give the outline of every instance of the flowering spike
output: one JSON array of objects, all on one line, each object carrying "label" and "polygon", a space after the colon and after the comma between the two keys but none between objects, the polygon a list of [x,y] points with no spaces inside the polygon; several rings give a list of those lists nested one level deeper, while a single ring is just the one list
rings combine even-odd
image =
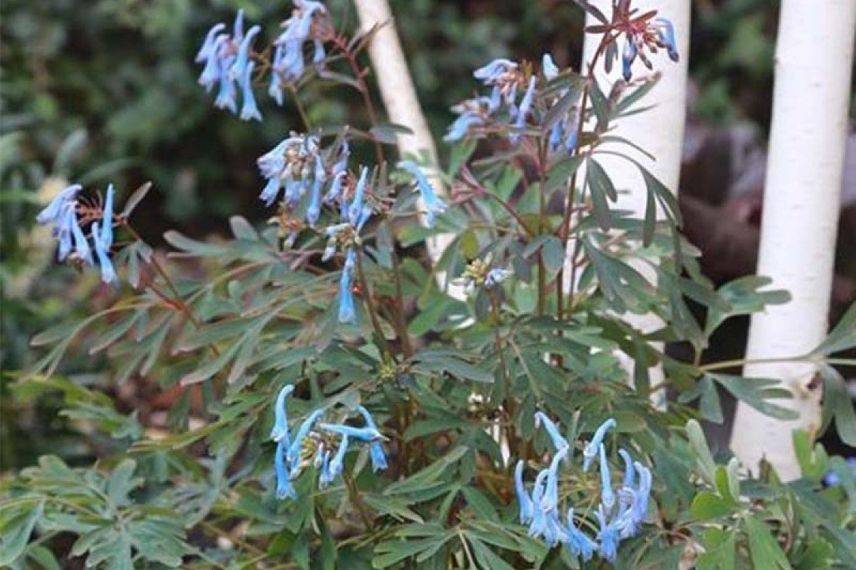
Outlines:
[{"label": "flowering spike", "polygon": [[613,418],[609,418],[598,427],[592,439],[585,447],[583,453],[584,459],[583,470],[586,471],[590,468],[591,463],[598,453],[598,449],[607,431],[617,425]]}]

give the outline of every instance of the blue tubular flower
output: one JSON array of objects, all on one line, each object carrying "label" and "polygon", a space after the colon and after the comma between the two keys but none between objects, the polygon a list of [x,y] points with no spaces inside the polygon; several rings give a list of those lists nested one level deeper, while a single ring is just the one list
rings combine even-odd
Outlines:
[{"label": "blue tubular flower", "polygon": [[456,119],[449,128],[448,132],[443,138],[444,141],[449,142],[455,142],[464,138],[467,134],[470,128],[474,126],[479,126],[484,124],[484,119],[473,113],[465,112]]},{"label": "blue tubular flower", "polygon": [[255,66],[254,62],[248,62],[244,67],[244,71],[240,81],[242,92],[242,107],[240,115],[240,119],[247,121],[254,119],[261,122],[262,117],[256,103],[252,89],[252,74]]},{"label": "blue tubular flower", "polygon": [[670,58],[674,62],[679,62],[679,55],[677,48],[675,33],[674,27],[670,20],[663,18],[658,18],[653,21],[657,29],[660,41],[665,47]]},{"label": "blue tubular flower", "polygon": [[[227,73],[221,68],[219,82],[219,91],[214,104],[216,108],[223,109],[227,109],[233,113],[237,113],[237,90],[233,81],[229,78]],[[225,68],[225,65],[220,66]]]},{"label": "blue tubular flower", "polygon": [[315,423],[324,413],[324,409],[317,409],[308,416],[300,426],[286,453],[286,459],[289,465],[292,478],[297,474],[300,464],[304,441]]},{"label": "blue tubular flower", "polygon": [[545,53],[542,57],[542,71],[545,77],[548,81],[556,78],[559,74],[559,68],[555,63],[550,53]]},{"label": "blue tubular flower", "polygon": [[111,283],[117,281],[118,279],[109,256],[109,251],[110,245],[105,244],[103,240],[103,231],[99,231],[99,223],[96,221],[92,223],[91,228],[96,254],[99,262],[101,273],[101,278],[104,283]]},{"label": "blue tubular flower", "polygon": [[72,251],[73,242],[72,240],[73,228],[76,222],[76,217],[74,204],[66,204],[61,215],[54,228],[54,232],[59,242],[58,252],[57,257],[59,261],[64,261]]},{"label": "blue tubular flower", "polygon": [[418,165],[414,161],[400,161],[397,166],[410,174],[416,182],[417,188],[420,193],[423,204],[426,211],[426,223],[428,227],[433,227],[435,222],[436,215],[445,212],[447,208],[446,203],[437,196],[433,187]]},{"label": "blue tubular flower", "polygon": [[601,503],[605,506],[607,511],[611,510],[615,502],[615,496],[612,487],[611,473],[607,459],[604,444],[599,445],[600,466],[601,488]]},{"label": "blue tubular flower", "polygon": [[276,495],[277,499],[296,498],[296,493],[290,481],[290,474],[286,464],[286,449],[285,440],[281,439],[277,443],[275,450],[274,462],[276,481]]},{"label": "blue tubular flower", "polygon": [[80,227],[76,216],[72,216],[72,234],[74,242],[74,255],[88,265],[93,265],[94,262],[91,250],[87,240]]},{"label": "blue tubular flower", "polygon": [[343,424],[336,424],[320,423],[319,427],[327,431],[359,440],[365,442],[369,442],[386,439],[377,429],[376,427],[370,426],[361,427],[359,428]]},{"label": "blue tubular flower", "polygon": [[[526,120],[527,116],[530,112],[534,99],[535,87],[538,79],[534,76],[529,79],[530,80],[529,84],[516,115],[514,126],[514,128],[518,131],[522,130],[526,125]],[[519,139],[521,132],[515,132],[509,136],[509,140],[513,143],[516,143]]]},{"label": "blue tubular flower", "polygon": [[323,201],[324,203],[331,204],[340,198],[342,189],[343,180],[347,173],[343,171],[334,174],[330,187],[324,196]]},{"label": "blue tubular flower", "polygon": [[603,505],[599,505],[596,515],[599,522],[600,529],[597,535],[599,542],[598,550],[601,557],[610,562],[614,562],[617,556],[618,545],[620,541],[619,528],[616,520],[608,521]]},{"label": "blue tubular flower", "polygon": [[518,65],[514,62],[507,59],[495,59],[486,65],[474,71],[473,76],[487,86],[493,86],[489,102],[489,109],[492,113],[499,108],[501,101],[513,109],[515,104],[518,75]]},{"label": "blue tubular flower", "polygon": [[635,473],[632,459],[625,449],[619,449],[618,452],[624,462],[625,466],[624,481],[623,479],[622,487],[629,488],[633,486],[635,478]]},{"label": "blue tubular flower", "polygon": [[632,77],[632,64],[638,53],[638,49],[632,40],[628,39],[625,44],[622,57],[623,75],[625,81],[630,81]]},{"label": "blue tubular flower", "polygon": [[286,404],[286,399],[294,391],[294,385],[288,383],[278,393],[274,406],[274,425],[271,431],[270,438],[277,442],[283,440],[286,448],[290,447],[290,440],[288,428],[288,424]]},{"label": "blue tubular flower", "polygon": [[636,499],[632,506],[632,517],[637,523],[641,523],[647,520],[648,514],[648,505],[650,496],[652,481],[652,475],[650,470],[639,462],[635,462],[635,467],[639,474],[639,484],[636,490]]},{"label": "blue tubular flower", "polygon": [[334,481],[343,471],[345,455],[348,449],[349,443],[349,436],[344,433],[341,438],[338,450],[330,462],[328,468],[329,478],[330,482]]},{"label": "blue tubular flower", "polygon": [[361,169],[359,178],[355,190],[354,195],[350,204],[347,209],[346,217],[352,225],[356,225],[362,214],[364,197],[367,184],[368,168],[364,166]]},{"label": "blue tubular flower", "polygon": [[315,160],[314,179],[312,185],[310,203],[306,215],[308,224],[314,227],[320,215],[322,197],[321,194],[321,189],[326,180],[326,174],[322,158],[319,154]]},{"label": "blue tubular flower", "polygon": [[592,557],[597,545],[594,541],[577,527],[574,521],[573,508],[569,508],[567,515],[567,533],[568,539],[565,543],[566,547],[570,550],[571,555],[575,557],[581,557],[584,562],[589,561]]},{"label": "blue tubular flower", "polygon": [[552,460],[550,466],[547,470],[548,474],[546,480],[544,493],[541,504],[542,508],[547,512],[558,512],[558,467],[562,460],[567,459],[569,448],[567,446],[557,451]]},{"label": "blue tubular flower", "polygon": [[37,223],[42,224],[52,223],[56,224],[64,214],[65,208],[68,204],[73,204],[77,194],[83,187],[79,184],[75,184],[67,187],[58,193],[44,209],[40,211],[36,218]]},{"label": "blue tubular flower", "polygon": [[557,452],[570,447],[567,439],[563,437],[555,423],[547,416],[543,412],[539,411],[534,414],[536,430],[542,425],[550,437]]},{"label": "blue tubular flower", "polygon": [[351,248],[346,255],[346,261],[340,278],[338,322],[343,323],[354,323],[356,316],[355,307],[352,288],[353,284],[353,274],[355,265],[356,255],[355,249]]},{"label": "blue tubular flower", "polygon": [[104,248],[108,250],[112,247],[113,241],[113,218],[114,188],[112,184],[109,184],[108,187],[102,213],[102,220],[103,226],[101,230],[101,241]]},{"label": "blue tubular flower", "polygon": [[521,524],[526,524],[532,521],[534,513],[534,505],[530,497],[525,488],[522,477],[524,466],[524,460],[519,460],[516,465],[514,474],[515,486],[515,490],[519,507],[519,519]]},{"label": "blue tubular flower", "polygon": [[[378,441],[371,441],[369,449],[373,470],[375,472],[386,469],[388,466],[387,458],[382,444]],[[377,426],[370,412],[364,407],[360,405],[356,409],[363,417],[367,427],[377,430]]]},{"label": "blue tubular flower", "polygon": [[504,268],[493,268],[486,275],[484,283],[485,288],[490,289],[503,282],[512,275],[512,271]]},{"label": "blue tubular flower", "polygon": [[217,38],[219,33],[226,28],[226,25],[222,23],[218,23],[211,27],[207,33],[202,45],[195,58],[195,63],[202,63],[207,61],[213,56]]},{"label": "blue tubular flower", "polygon": [[249,59],[250,47],[255,37],[261,30],[260,26],[256,25],[250,28],[247,33],[240,41],[236,58],[229,70],[229,78],[234,81],[241,81],[247,75],[246,68],[249,63]]},{"label": "blue tubular flower", "polygon": [[584,459],[583,470],[587,471],[595,457],[597,456],[599,447],[602,442],[607,430],[616,426],[615,419],[609,418],[598,427],[592,439],[585,447],[583,453]]}]

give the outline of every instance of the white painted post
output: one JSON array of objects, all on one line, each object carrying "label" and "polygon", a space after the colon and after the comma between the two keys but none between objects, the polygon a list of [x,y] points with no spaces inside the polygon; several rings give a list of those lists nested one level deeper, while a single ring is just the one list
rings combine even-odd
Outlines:
[{"label": "white painted post", "polygon": [[[774,286],[791,291],[792,302],[776,306],[752,317],[746,359],[798,356],[811,350],[826,336],[843,171],[856,20],[856,0],[783,0],[781,9],[776,54],[773,115],[762,221],[758,274],[772,277]],[[746,364],[745,376],[779,378],[795,397],[781,403],[799,412],[800,419],[786,422],[770,418],[741,403],[737,409],[731,443],[735,454],[753,471],[762,457],[768,459],[785,481],[800,476],[792,445],[792,430],[798,428],[812,430],[820,426],[820,389],[809,389],[816,369],[808,363]]]}]

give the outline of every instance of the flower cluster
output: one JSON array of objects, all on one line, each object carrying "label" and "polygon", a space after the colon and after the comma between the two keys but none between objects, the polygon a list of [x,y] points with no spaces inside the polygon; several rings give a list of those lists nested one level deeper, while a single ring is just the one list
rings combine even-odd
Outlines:
[{"label": "flower cluster", "polygon": [[253,26],[244,34],[243,10],[239,10],[234,23],[232,33],[223,33],[227,25],[219,23],[210,28],[196,57],[196,62],[204,65],[198,81],[209,92],[218,85],[218,93],[215,100],[215,107],[222,109],[227,109],[234,114],[238,113],[237,103],[238,89],[241,91],[242,103],[240,118],[244,120],[261,120],[261,115],[257,107],[252,89],[252,76],[255,64],[250,58],[252,43],[261,30],[260,25]]},{"label": "flower cluster", "polygon": [[[637,10],[631,7],[631,0],[620,0],[613,7],[612,21],[604,24],[587,27],[587,33],[601,33],[606,37],[613,33],[615,37],[624,36],[624,47],[622,51],[622,70],[624,79],[629,82],[632,77],[632,65],[638,57],[648,69],[652,69],[653,65],[645,53],[646,48],[650,53],[657,53],[659,49],[664,49],[672,61],[677,62],[679,58],[674,27],[668,19],[657,17],[657,10],[647,11],[640,15],[636,15]],[[611,66],[613,59],[607,59],[607,65]],[[617,57],[617,51],[613,51],[613,57]]]},{"label": "flower cluster", "polygon": [[103,283],[112,283],[118,280],[109,255],[113,242],[113,214],[114,186],[109,184],[103,204],[92,204],[76,197],[83,187],[77,183],[64,189],[37,215],[36,220],[39,224],[49,224],[53,226],[53,234],[58,240],[58,261],[69,259],[77,264],[93,266],[95,262],[87,236],[81,226],[89,223],[89,231],[101,273]]},{"label": "flower cluster", "polygon": [[600,460],[600,503],[595,513],[599,530],[593,539],[577,525],[573,508],[569,508],[563,521],[559,505],[559,468],[562,463],[569,467],[571,459],[571,446],[553,421],[541,412],[535,412],[535,427],[543,426],[556,450],[548,467],[538,472],[531,493],[527,492],[523,479],[524,464],[522,460],[517,463],[514,475],[520,522],[528,525],[530,536],[541,538],[551,547],[561,543],[567,548],[571,555],[587,561],[597,552],[604,560],[614,562],[620,541],[635,535],[647,519],[648,505],[651,488],[651,471],[639,462],[634,462],[624,449],[618,451],[625,465],[624,479],[617,491],[613,489],[612,478],[603,441],[608,430],[616,425],[612,418],[600,426],[584,449],[583,471],[587,471],[596,457]]},{"label": "flower cluster", "polygon": [[274,424],[269,437],[276,443],[274,459],[274,467],[276,482],[276,496],[280,499],[298,497],[292,483],[310,464],[318,470],[318,487],[324,488],[333,483],[343,473],[345,456],[353,443],[360,442],[368,444],[373,470],[377,471],[387,469],[387,458],[381,442],[386,439],[380,432],[370,412],[364,406],[357,406],[356,410],[362,417],[364,424],[361,428],[339,423],[325,423],[321,421],[325,413],[324,409],[316,409],[302,422],[292,438],[289,430],[286,401],[295,388],[289,383],[279,391],[274,406]]},{"label": "flower cluster", "polygon": [[[544,108],[549,111],[568,91],[559,92],[558,96],[542,97],[544,88],[559,75],[559,70],[549,55],[544,55],[542,67],[542,77],[532,73],[528,78],[518,63],[505,59],[497,59],[476,70],[473,75],[491,90],[489,96],[481,96],[467,100],[452,108],[458,115],[443,139],[450,142],[460,140],[478,128],[484,132],[497,131],[507,133],[507,139],[512,145],[518,144],[532,118],[541,119],[547,113],[535,114],[536,102],[540,99],[550,99],[544,101]],[[581,110],[572,106],[571,111],[558,119],[552,128],[550,142],[552,151],[556,151],[563,145],[569,153],[576,148],[576,136]],[[523,94],[518,101],[518,93],[525,87]]]},{"label": "flower cluster", "polygon": [[326,57],[322,34],[318,31],[323,27],[318,20],[328,13],[325,7],[321,2],[309,0],[294,0],[294,9],[291,16],[283,25],[284,30],[274,42],[274,54],[271,66],[272,71],[268,93],[279,105],[283,105],[283,85],[295,82],[302,76],[305,69],[304,54],[304,45],[311,40],[313,44],[312,62],[319,70]]},{"label": "flower cluster", "polygon": [[[218,87],[215,106],[239,115],[242,120],[262,120],[253,92],[253,76],[257,60],[270,64],[271,74],[268,93],[279,105],[283,104],[285,86],[299,80],[305,70],[304,47],[310,40],[313,44],[312,63],[320,70],[327,56],[323,41],[329,34],[319,19],[327,15],[327,10],[321,2],[310,0],[293,0],[294,9],[290,18],[283,23],[283,30],[273,43],[273,59],[269,62],[252,50],[253,42],[262,30],[257,24],[244,32],[244,10],[239,10],[233,25],[231,34],[225,31],[228,27],[223,23],[218,23],[209,29],[196,56],[196,62],[204,66],[198,81],[209,92]],[[238,114],[238,94],[240,90],[242,105]]]},{"label": "flower cluster", "polygon": [[508,269],[499,267],[492,267],[492,254],[490,253],[483,259],[476,259],[470,262],[465,269],[463,275],[455,280],[455,284],[459,285],[463,287],[467,295],[471,295],[478,287],[483,287],[487,289],[492,289],[504,281],[512,275],[512,271]]}]

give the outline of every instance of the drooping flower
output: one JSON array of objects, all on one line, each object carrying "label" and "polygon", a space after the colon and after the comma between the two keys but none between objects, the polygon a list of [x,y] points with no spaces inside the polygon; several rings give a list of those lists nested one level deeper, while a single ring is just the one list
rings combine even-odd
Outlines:
[{"label": "drooping flower", "polygon": [[592,439],[585,447],[583,451],[584,462],[583,467],[584,472],[588,470],[592,462],[598,454],[600,446],[608,430],[616,426],[616,422],[613,418],[609,418],[598,427]]},{"label": "drooping flower", "polygon": [[242,100],[243,100],[240,118],[245,121],[254,120],[261,121],[262,117],[256,103],[252,89],[252,75],[255,66],[254,62],[248,62],[244,67],[243,75],[241,77],[240,83],[242,91]]},{"label": "drooping flower", "polygon": [[86,264],[92,266],[94,263],[93,255],[88,242],[79,224],[77,217],[72,214],[72,234],[74,242],[74,256]]},{"label": "drooping flower", "polygon": [[617,551],[620,540],[620,520],[616,517],[610,519],[604,509],[604,505],[600,505],[596,513],[599,524],[599,531],[597,535],[599,543],[598,549],[601,557],[610,562],[614,562],[617,556]]},{"label": "drooping flower", "polygon": [[329,459],[329,452],[325,453],[324,459],[319,476],[319,487],[322,489],[337,479],[342,473],[344,466],[344,458],[349,446],[349,435],[342,435],[337,452],[332,459]]},{"label": "drooping flower", "polygon": [[290,446],[290,442],[286,404],[286,398],[294,391],[294,384],[286,384],[279,392],[275,401],[274,410],[275,421],[270,435],[271,439],[277,442],[284,440],[286,449]]},{"label": "drooping flower", "polygon": [[[116,274],[109,255],[111,244],[106,243],[104,232],[100,231],[98,222],[96,221],[91,223],[91,230],[94,243],[94,248],[98,259],[101,272],[101,278],[103,283],[113,283],[119,279]],[[104,221],[105,226],[110,222]]]},{"label": "drooping flower", "polygon": [[409,173],[413,178],[420,193],[426,216],[426,223],[429,228],[434,226],[436,216],[446,211],[447,207],[446,203],[437,196],[434,188],[420,168],[415,162],[407,160],[398,163],[398,167]]},{"label": "drooping flower", "polygon": [[104,201],[102,218],[103,226],[101,230],[101,240],[104,247],[108,250],[112,247],[113,241],[113,212],[114,196],[115,192],[113,184],[109,184],[107,189],[105,201]]},{"label": "drooping flower", "polygon": [[491,289],[500,284],[513,274],[511,270],[504,268],[492,268],[487,274],[484,281],[484,288]]},{"label": "drooping flower", "polygon": [[532,519],[534,514],[534,505],[530,497],[525,488],[522,477],[524,466],[524,460],[519,460],[516,465],[514,474],[515,486],[515,490],[519,507],[519,519],[521,524],[529,523]]},{"label": "drooping flower", "polygon": [[562,436],[556,424],[547,416],[542,411],[537,411],[534,415],[536,429],[542,426],[544,427],[551,439],[556,451],[561,451],[561,450],[569,447],[569,443],[566,438]]},{"label": "drooping flower", "polygon": [[531,110],[533,104],[536,84],[538,79],[533,75],[530,79],[527,89],[521,102],[520,106],[515,115],[514,127],[514,131],[509,135],[509,139],[512,144],[516,144],[519,140],[521,134],[520,131],[525,127],[527,117]]},{"label": "drooping flower", "polygon": [[653,24],[657,27],[661,42],[666,49],[670,59],[674,62],[679,62],[679,55],[677,48],[674,26],[670,20],[663,18],[656,18]]},{"label": "drooping flower", "polygon": [[36,218],[37,223],[42,224],[57,224],[65,212],[67,205],[75,205],[75,198],[82,188],[81,184],[74,184],[65,188],[57,194],[45,208],[39,212]]},{"label": "drooping flower", "polygon": [[475,259],[468,264],[462,275],[454,280],[454,283],[463,287],[467,295],[471,295],[475,291],[477,287],[483,287],[486,289],[491,289],[507,279],[512,274],[509,270],[502,268],[491,268],[492,256],[491,252],[483,259]]},{"label": "drooping flower", "polygon": [[612,487],[611,472],[608,464],[604,445],[600,444],[599,448],[600,462],[601,492],[601,503],[607,510],[611,510],[615,502],[615,496]]},{"label": "drooping flower", "polygon": [[[383,446],[379,440],[372,440],[369,447],[369,451],[373,469],[374,472],[385,470],[388,466],[387,458]],[[377,426],[370,412],[364,406],[360,405],[355,409],[362,415],[367,427],[378,431]]]},{"label": "drooping flower", "polygon": [[286,462],[286,445],[284,437],[278,441],[275,448],[274,462],[276,481],[276,497],[279,499],[292,498],[296,498],[296,493],[291,483],[291,475]]},{"label": "drooping flower", "polygon": [[592,557],[594,552],[597,547],[597,543],[584,533],[580,529],[575,523],[573,514],[574,512],[573,508],[569,508],[567,515],[567,540],[565,544],[573,557],[581,557],[583,561],[589,561]]},{"label": "drooping flower", "polygon": [[490,98],[486,97],[479,97],[467,100],[452,107],[452,110],[459,115],[449,128],[448,132],[444,137],[444,141],[449,142],[455,142],[464,138],[469,132],[471,128],[485,125],[489,119],[492,112],[491,107],[492,103]]},{"label": "drooping flower", "polygon": [[[623,36],[624,44],[621,57],[622,61],[622,71],[625,81],[630,81],[632,77],[632,66],[636,59],[641,60],[648,69],[654,68],[646,52],[655,53],[660,49],[664,49],[672,61],[677,62],[679,58],[674,27],[669,19],[661,18],[655,18],[657,11],[648,11],[636,16],[635,11],[628,2],[620,2],[614,6],[614,10],[620,13],[613,15],[612,24],[604,27],[596,26],[601,32],[610,34],[616,37]],[[611,65],[613,60],[609,60],[606,64]]]},{"label": "drooping flower", "polygon": [[341,323],[353,323],[356,317],[356,312],[353,294],[353,286],[357,252],[352,248],[347,250],[345,261],[340,278],[339,291],[339,302],[338,321]]}]

